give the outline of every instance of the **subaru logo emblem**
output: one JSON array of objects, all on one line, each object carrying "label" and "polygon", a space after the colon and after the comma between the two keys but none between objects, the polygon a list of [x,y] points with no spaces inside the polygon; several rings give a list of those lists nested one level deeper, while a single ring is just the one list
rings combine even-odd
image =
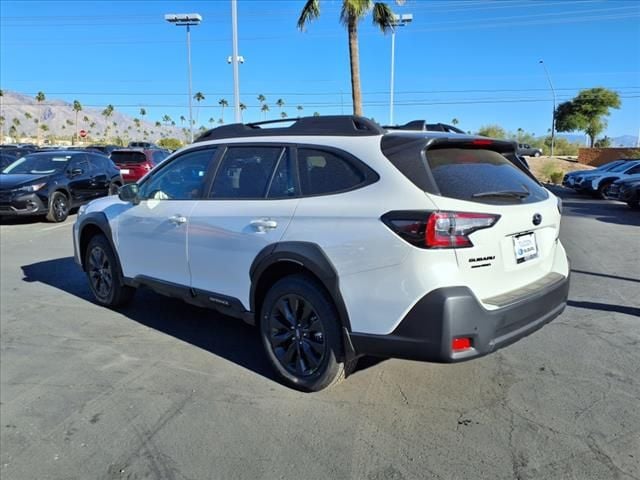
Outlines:
[{"label": "subaru logo emblem", "polygon": [[537,226],[538,225],[542,222],[542,216],[538,213],[537,213],[533,215],[532,223]]}]

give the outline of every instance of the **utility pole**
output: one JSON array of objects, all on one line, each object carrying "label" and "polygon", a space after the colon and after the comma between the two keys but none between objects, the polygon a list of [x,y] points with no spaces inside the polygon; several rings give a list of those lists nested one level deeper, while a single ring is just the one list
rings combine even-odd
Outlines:
[{"label": "utility pole", "polygon": [[238,36],[237,13],[237,0],[231,0],[232,20],[232,63],[233,71],[234,93],[234,115],[236,123],[241,123],[242,121],[240,106],[239,78],[238,57]]},{"label": "utility pole", "polygon": [[389,116],[389,125],[393,125],[394,97],[394,92],[395,48],[395,38],[396,28],[404,26],[413,21],[413,14],[404,14],[400,15],[394,14],[394,19],[391,25],[392,29],[391,38],[391,54],[390,89]]},{"label": "utility pole", "polygon": [[555,119],[556,101],[556,97],[555,90],[552,83],[548,70],[543,60],[540,60],[539,63],[542,64],[548,80],[552,94],[553,100],[552,125],[551,130],[551,156],[554,157],[555,130]]}]

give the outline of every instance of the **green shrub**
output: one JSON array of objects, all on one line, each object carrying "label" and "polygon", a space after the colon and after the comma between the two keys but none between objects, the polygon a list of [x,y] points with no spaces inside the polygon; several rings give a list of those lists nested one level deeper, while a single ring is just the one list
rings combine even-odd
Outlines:
[{"label": "green shrub", "polygon": [[560,184],[563,178],[563,172],[559,171],[554,171],[549,176],[551,183],[556,184]]}]

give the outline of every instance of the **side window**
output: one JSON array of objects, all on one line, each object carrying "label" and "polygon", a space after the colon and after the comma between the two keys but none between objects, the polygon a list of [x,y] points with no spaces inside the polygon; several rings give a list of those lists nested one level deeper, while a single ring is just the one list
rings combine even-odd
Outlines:
[{"label": "side window", "polygon": [[98,174],[102,174],[106,173],[107,168],[103,158],[99,156],[95,155],[88,155],[89,161],[91,165],[94,172]]},{"label": "side window", "polygon": [[255,146],[257,147],[229,147],[218,169],[209,198],[223,199],[221,198],[232,199],[238,198],[247,199],[259,199],[264,198],[278,160],[284,156],[285,149],[281,147]]},{"label": "side window", "polygon": [[157,151],[153,151],[152,156],[152,162],[156,165],[163,161],[167,156],[165,152],[158,150]]},{"label": "side window", "polygon": [[640,173],[640,165],[634,167],[628,171],[626,173],[630,175],[632,174],[636,174]]},{"label": "side window", "polygon": [[159,170],[140,186],[139,195],[141,199],[170,200],[190,200],[202,198],[207,176],[207,171],[215,154],[215,149],[208,149],[184,154]]},{"label": "side window", "polygon": [[274,199],[294,197],[298,194],[295,177],[294,169],[292,160],[286,149],[279,161],[269,187],[267,198]]},{"label": "side window", "polygon": [[314,195],[335,193],[351,189],[363,183],[366,179],[366,174],[349,161],[330,152],[320,150],[301,148],[298,152],[298,164],[302,195]]},{"label": "side window", "polygon": [[70,165],[71,170],[79,169],[83,171],[81,175],[88,175],[91,171],[91,166],[87,160],[87,156],[83,154],[83,155],[74,156],[73,160],[71,162],[71,167]]}]

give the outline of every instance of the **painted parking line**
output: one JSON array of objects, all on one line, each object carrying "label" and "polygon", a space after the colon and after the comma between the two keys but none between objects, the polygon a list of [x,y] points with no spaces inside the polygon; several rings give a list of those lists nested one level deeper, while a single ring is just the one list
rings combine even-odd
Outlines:
[{"label": "painted parking line", "polygon": [[72,222],[68,222],[70,223],[65,223],[42,229],[41,231],[48,231],[53,230],[67,226],[71,225],[74,223]]}]

